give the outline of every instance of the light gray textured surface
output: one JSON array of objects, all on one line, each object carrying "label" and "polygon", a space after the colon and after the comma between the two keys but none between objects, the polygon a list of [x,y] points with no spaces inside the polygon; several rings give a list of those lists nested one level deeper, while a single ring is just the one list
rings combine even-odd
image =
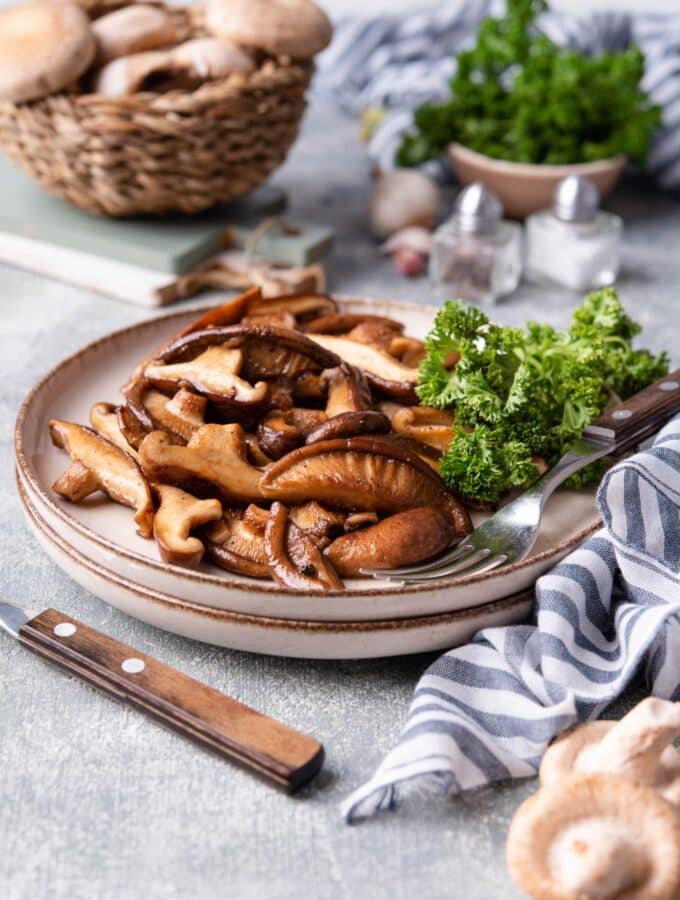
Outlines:
[{"label": "light gray textured surface", "polygon": [[[81,590],[45,557],[23,523],[13,484],[12,425],[21,400],[38,376],[67,353],[110,330],[143,319],[149,312],[0,266],[0,414],[2,453],[0,480],[0,570],[2,597],[38,607],[50,604],[324,741],[328,753],[325,772],[295,798],[287,798],[52,667],[0,634],[0,895],[6,900],[156,900],[160,898],[388,898],[510,898],[519,896],[506,877],[503,860],[504,834],[513,811],[534,785],[505,785],[460,798],[410,799],[399,812],[350,828],[339,823],[337,803],[371,773],[399,733],[414,684],[431,657],[336,663],[292,661],[248,655],[190,642],[130,619]],[[296,214],[337,226],[339,239],[329,266],[332,290],[426,301],[428,284],[399,279],[368,237],[364,214],[369,167],[355,138],[356,124],[335,117],[319,102],[307,118],[304,136],[276,180],[292,194]],[[680,329],[680,205],[639,181],[628,181],[608,204],[626,217],[625,268],[619,287],[633,314],[646,325],[646,342],[654,348],[671,347],[677,364]],[[519,324],[531,316],[564,325],[577,297],[524,287],[516,297],[496,310],[498,319]]]}]

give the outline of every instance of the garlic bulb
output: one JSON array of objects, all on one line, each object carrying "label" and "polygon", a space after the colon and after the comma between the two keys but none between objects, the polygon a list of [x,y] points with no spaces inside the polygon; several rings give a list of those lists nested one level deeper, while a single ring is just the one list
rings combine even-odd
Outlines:
[{"label": "garlic bulb", "polygon": [[410,169],[396,169],[388,172],[378,171],[375,176],[369,203],[369,214],[371,229],[375,236],[382,239],[407,226],[420,226],[431,229],[438,209],[439,194],[437,186],[430,178],[418,171]]}]

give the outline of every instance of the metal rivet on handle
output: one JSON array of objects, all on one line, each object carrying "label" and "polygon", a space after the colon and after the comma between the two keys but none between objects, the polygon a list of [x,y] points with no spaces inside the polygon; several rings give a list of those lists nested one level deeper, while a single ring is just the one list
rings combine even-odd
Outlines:
[{"label": "metal rivet on handle", "polygon": [[658,385],[659,389],[663,391],[671,391],[676,389],[680,387],[680,385],[678,382],[669,380],[662,382]]},{"label": "metal rivet on handle", "polygon": [[617,420],[622,420],[630,418],[633,414],[631,410],[621,409],[613,412],[612,417]]},{"label": "metal rivet on handle", "polygon": [[70,637],[77,631],[76,626],[71,623],[65,622],[56,625],[53,630],[56,635],[62,637]]},{"label": "metal rivet on handle", "polygon": [[137,674],[144,670],[145,666],[144,661],[138,658],[130,658],[122,661],[121,667],[127,674]]}]

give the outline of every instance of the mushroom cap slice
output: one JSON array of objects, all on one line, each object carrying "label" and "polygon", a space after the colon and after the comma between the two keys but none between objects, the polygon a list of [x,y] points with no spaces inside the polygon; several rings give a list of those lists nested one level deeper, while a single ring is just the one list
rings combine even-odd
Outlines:
[{"label": "mushroom cap slice", "polygon": [[347,438],[363,434],[384,434],[390,432],[390,423],[388,418],[381,412],[374,410],[363,410],[365,411],[346,412],[327,419],[319,424],[314,430],[307,435],[305,442],[308,444],[336,438]]},{"label": "mushroom cap slice", "polygon": [[383,515],[426,505],[441,508],[450,519],[457,535],[467,535],[471,530],[471,523],[466,510],[447,490],[439,476],[415,454],[386,438],[374,436],[332,440],[305,445],[267,467],[259,485],[265,497],[292,503],[301,503],[314,499],[338,508],[353,510],[374,510]]},{"label": "mushroom cap slice", "polygon": [[130,455],[136,460],[137,456],[136,449],[130,444],[121,427],[119,414],[119,408],[109,403],[100,402],[93,405],[90,411],[90,424],[97,433]]},{"label": "mushroom cap slice", "polygon": [[179,485],[200,491],[207,484],[212,485],[224,499],[238,503],[247,503],[261,499],[262,495],[259,485],[263,473],[248,462],[245,436],[240,424],[219,425],[209,424],[201,427],[194,433],[186,446],[174,444],[164,432],[154,431],[145,437],[139,449],[139,458],[142,469],[149,479],[154,482]]},{"label": "mushroom cap slice", "polygon": [[271,578],[265,550],[264,531],[269,512],[252,505],[245,510],[226,510],[222,519],[217,522],[204,532],[207,556],[219,566],[229,571],[256,578]]},{"label": "mushroom cap slice", "polygon": [[324,12],[311,0],[208,0],[205,10],[205,24],[208,30],[218,37],[244,46],[262,50],[275,56],[282,55],[305,59],[313,56],[329,44],[332,36],[332,26]]},{"label": "mushroom cap slice", "polygon": [[409,406],[398,409],[391,417],[391,426],[396,433],[436,448],[441,453],[446,452],[453,438],[453,427],[454,417],[452,413],[426,406]]},{"label": "mushroom cap slice", "polygon": [[404,328],[403,324],[387,317],[369,314],[338,313],[334,314],[323,315],[303,323],[302,330],[309,334],[315,333],[332,335],[345,334],[365,322],[379,323],[390,328],[396,334],[401,334]]},{"label": "mushroom cap slice", "polygon": [[[135,520],[140,536],[151,537],[154,511],[153,501],[148,483],[134,459],[127,453],[87,427],[60,420],[52,420],[48,423],[53,444],[66,450],[73,461],[81,464],[96,476],[99,486],[112,500],[135,509]],[[59,480],[52,486],[56,491]]]},{"label": "mushroom cap slice", "polygon": [[248,301],[247,306],[248,316],[266,315],[270,316],[285,312],[295,317],[295,319],[305,321],[309,318],[337,312],[337,306],[335,302],[329,295],[305,292],[303,293],[287,294],[275,297],[254,297]]},{"label": "mushroom cap slice", "polygon": [[169,431],[176,435],[184,441],[189,441],[197,429],[206,423],[204,422],[207,399],[186,389],[182,388],[171,398],[155,390],[145,391],[142,398],[143,403],[151,418],[154,425],[163,430]]},{"label": "mushroom cap slice", "polygon": [[507,863],[513,879],[531,897],[543,900],[601,900],[619,898],[629,900],[674,900],[680,889],[680,819],[674,807],[652,789],[613,775],[567,776],[561,783],[545,786],[521,805],[511,823],[506,846]]},{"label": "mushroom cap slice", "polygon": [[344,362],[339,366],[323,373],[323,379],[327,385],[328,391],[326,406],[326,415],[330,418],[348,412],[369,410],[373,408],[373,403],[370,389],[363,374],[357,369]]},{"label": "mushroom cap slice", "polygon": [[289,517],[287,508],[281,503],[273,502],[265,528],[265,548],[271,573],[275,581],[284,587],[315,592],[324,592],[334,589],[342,589],[343,585],[329,562],[324,556],[310,536],[296,526]]},{"label": "mushroom cap slice", "polygon": [[419,563],[438,555],[448,546],[454,536],[452,525],[440,511],[432,507],[418,507],[389,517],[375,524],[340,536],[324,551],[340,576],[345,577],[359,576],[364,568],[387,569]]},{"label": "mushroom cap slice", "polygon": [[275,409],[271,410],[260,422],[257,429],[257,438],[261,449],[273,460],[278,459],[295,449],[305,442],[307,435],[317,430],[320,425],[326,421],[326,415],[323,411],[300,408],[292,408],[287,410]]},{"label": "mushroom cap slice", "polygon": [[310,501],[302,505],[290,508],[289,515],[292,522],[309,536],[321,550],[331,542],[331,536],[335,533],[341,532],[345,523],[346,515],[341,512],[327,509],[315,501]]},{"label": "mushroom cap slice", "polygon": [[337,355],[350,365],[354,366],[364,373],[371,386],[388,397],[411,403],[417,403],[415,390],[419,377],[419,369],[407,367],[384,351],[348,338],[335,335],[313,334],[311,339],[325,349]]},{"label": "mushroom cap slice", "polygon": [[0,98],[16,103],[36,100],[59,91],[80,77],[92,63],[96,50],[96,41],[86,14],[78,5],[68,2],[46,2],[38,0],[0,11]]},{"label": "mushroom cap slice", "polygon": [[208,347],[223,344],[233,347],[240,347],[244,354],[244,363],[241,375],[250,380],[257,378],[294,378],[307,371],[319,371],[339,365],[340,360],[337,355],[323,348],[299,332],[270,325],[236,325],[207,328],[181,337],[164,348],[157,356],[155,363],[174,363],[192,359]]},{"label": "mushroom cap slice", "polygon": [[266,384],[262,383],[254,387],[238,377],[243,363],[243,353],[241,349],[224,345],[210,346],[193,359],[175,364],[152,363],[144,367],[143,376],[148,382],[161,388],[170,389],[185,382],[191,384],[196,390],[205,395],[226,396],[243,396],[245,402],[262,399],[266,391]]},{"label": "mushroom cap slice", "polygon": [[673,804],[680,805],[680,751],[672,745],[680,733],[680,703],[649,697],[639,703],[619,721],[600,720],[579,725],[562,735],[547,750],[541,763],[540,776],[542,783],[550,784],[560,780],[566,775],[605,772],[622,776],[654,788]]},{"label": "mushroom cap slice", "polygon": [[101,16],[92,23],[92,30],[96,37],[98,45],[97,59],[101,63],[105,63],[113,59],[142,51],[150,50],[176,43],[180,37],[174,18],[163,9],[141,3],[134,3]]},{"label": "mushroom cap slice", "polygon": [[165,562],[193,568],[198,565],[204,554],[204,545],[197,537],[191,536],[191,532],[196,528],[222,518],[222,508],[220,502],[215,499],[201,500],[176,487],[168,485],[154,485],[154,489],[159,499],[159,507],[154,518],[154,534],[161,557]]}]

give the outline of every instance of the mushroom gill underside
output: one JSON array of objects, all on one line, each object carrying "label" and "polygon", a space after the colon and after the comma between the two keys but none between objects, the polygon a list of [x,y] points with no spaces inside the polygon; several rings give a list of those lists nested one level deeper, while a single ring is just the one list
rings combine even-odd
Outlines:
[{"label": "mushroom gill underside", "polygon": [[88,427],[54,420],[51,424],[52,441],[68,453],[72,462],[53,487],[67,501],[77,503],[102,490],[111,500],[133,507],[140,536],[156,539],[161,557],[169,564],[196,567],[205,558],[228,571],[252,578],[271,578],[284,588],[308,592],[338,590],[365,567],[390,568],[429,559],[472,530],[468,511],[439,478],[438,464],[453,417],[417,405],[414,392],[418,372],[407,360],[416,358],[422,342],[404,335],[401,323],[369,314],[341,313],[328,295],[304,294],[270,300],[252,290],[208,312],[138,364],[117,403],[95,403]]}]

